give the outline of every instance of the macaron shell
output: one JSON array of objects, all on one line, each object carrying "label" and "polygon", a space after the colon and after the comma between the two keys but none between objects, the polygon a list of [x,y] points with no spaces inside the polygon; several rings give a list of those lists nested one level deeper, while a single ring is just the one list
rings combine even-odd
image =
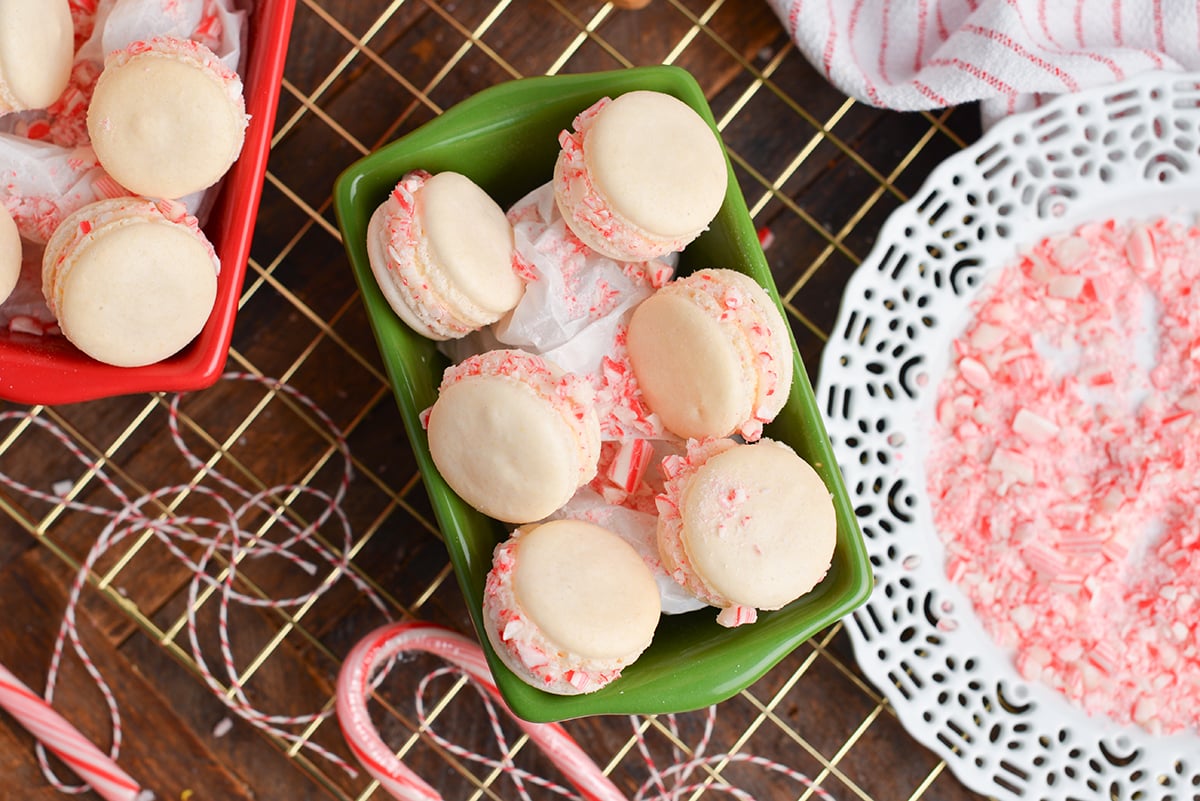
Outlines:
[{"label": "macaron shell", "polygon": [[370,265],[378,285],[389,305],[401,320],[419,334],[435,341],[442,341],[450,338],[435,330],[415,312],[406,296],[389,270],[390,258],[387,251],[388,243],[387,225],[391,211],[387,203],[380,205],[372,215],[368,223],[367,244]]},{"label": "macaron shell", "polygon": [[88,113],[88,128],[98,160],[113,179],[132,192],[152,197],[177,199],[209,187],[223,176],[240,153],[246,125],[244,111],[232,103],[224,86],[199,65],[148,52],[105,68],[98,81]]},{"label": "macaron shell", "polygon": [[668,430],[683,438],[721,437],[731,434],[752,412],[755,387],[747,383],[740,357],[727,333],[713,317],[682,294],[660,291],[639,304],[628,326],[627,345],[632,367],[647,404],[660,418]]},{"label": "macaron shell", "polygon": [[509,523],[526,523],[543,519],[565,503],[576,490],[579,473],[577,438],[556,410],[528,386],[510,378],[490,376],[464,380],[444,388],[430,411],[427,432],[432,459],[445,480],[464,501],[488,516]]},{"label": "macaron shell", "polygon": [[691,107],[671,95],[649,91],[635,91],[618,96],[598,114],[586,141],[585,158],[593,184],[618,216],[657,236],[670,237],[695,236],[706,227],[720,209],[726,192],[728,175],[721,145],[711,128]]},{"label": "macaron shell", "polygon": [[19,280],[22,262],[23,251],[18,228],[7,208],[0,204],[0,302],[7,298],[14,290]]},{"label": "macaron shell", "polygon": [[829,569],[836,538],[836,518],[829,492],[813,468],[786,446],[768,439],[755,444],[739,446],[715,455],[698,469],[682,498],[683,544],[695,572],[718,593],[739,605],[763,609],[777,609],[811,590]]},{"label": "macaron shell", "polygon": [[768,340],[770,344],[769,353],[776,377],[770,398],[761,395],[756,398],[757,413],[765,419],[773,419],[785,405],[794,379],[794,364],[790,334],[788,324],[771,297],[762,286],[749,276],[734,270],[722,269],[711,269],[703,271],[710,275],[719,274],[724,281],[739,288],[770,332]]},{"label": "macaron shell", "polygon": [[597,525],[577,520],[558,520],[530,529],[520,539],[513,579],[514,591],[525,614],[539,627],[548,640],[566,652],[593,659],[635,658],[650,643],[660,615],[660,597],[652,574],[636,551],[617,535]]},{"label": "macaron shell", "polygon": [[185,229],[165,222],[137,221],[114,228],[89,244],[84,252],[76,254],[59,290],[62,301],[56,311],[63,334],[76,346],[97,360],[119,366],[139,366],[160,361],[186,346],[203,328],[215,303],[217,280],[210,251]]},{"label": "macaron shell", "polygon": [[74,30],[69,3],[65,0],[3,0],[0,4],[0,82],[6,87],[7,103],[0,103],[0,110],[40,109],[51,105],[68,85],[74,57]]},{"label": "macaron shell", "polygon": [[[607,240],[600,231],[577,218],[573,210],[584,208],[582,189],[578,182],[569,182],[566,177],[568,170],[568,161],[565,153],[560,153],[556,159],[552,179],[555,189],[555,200],[561,214],[567,222],[569,231],[585,245],[598,253],[613,259],[632,259],[632,253],[623,250]],[[658,252],[657,243],[646,237],[639,231],[633,230],[628,232],[639,241],[639,247],[644,247],[649,251]]]},{"label": "macaron shell", "polygon": [[513,231],[505,213],[496,202],[468,178],[456,173],[444,172],[432,176],[417,195],[419,211],[433,261],[445,274],[450,283],[476,305],[498,317],[512,309],[522,297],[525,285],[513,269]]}]

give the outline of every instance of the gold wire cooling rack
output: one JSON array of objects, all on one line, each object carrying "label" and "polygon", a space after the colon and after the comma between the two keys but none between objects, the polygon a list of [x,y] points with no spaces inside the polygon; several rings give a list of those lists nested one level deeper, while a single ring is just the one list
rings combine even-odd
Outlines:
[{"label": "gold wire cooling rack", "polygon": [[[386,619],[414,618],[472,630],[413,461],[331,215],[334,178],[350,163],[489,85],[519,77],[665,63],[690,69],[709,97],[812,379],[847,279],[869,249],[882,222],[942,159],[979,135],[974,111],[898,115],[848,101],[801,57],[765,0],[653,0],[641,11],[567,0],[298,0],[267,177],[225,380],[185,397],[146,394],[62,407],[3,407],[9,418],[0,431],[0,471],[36,494],[9,485],[0,496],[0,655],[40,691],[72,582],[81,569],[86,581],[76,611],[80,638],[121,712],[121,764],[164,798],[361,799],[386,797],[375,783],[338,765],[353,762],[330,713],[339,661],[359,638]],[[708,739],[704,712],[657,718],[593,718],[567,722],[566,727],[620,788],[631,794],[651,775],[643,748],[660,770],[698,750],[724,755],[695,770],[687,798],[716,796],[727,782],[762,800],[819,797],[815,786],[742,757],[752,756],[798,771],[836,799],[973,799],[938,759],[909,738],[880,694],[860,676],[840,623],[821,633],[750,688],[719,707]],[[472,762],[466,752],[498,753],[477,698],[463,679],[435,674],[437,659],[408,655],[391,671],[373,707],[382,732],[404,761],[450,799],[517,797],[505,768]],[[80,659],[67,656],[58,679],[55,706],[105,746],[111,737],[106,707]],[[58,797],[37,767],[30,738],[0,724],[0,772],[23,798]],[[259,550],[207,552],[203,522],[246,502],[247,493],[263,500],[244,509],[238,524]],[[144,501],[143,520],[102,554],[90,554],[111,519],[81,505],[120,509],[113,492]],[[562,782],[551,765],[506,722],[506,751],[523,768]],[[279,555],[295,533],[316,524],[315,539]],[[170,548],[152,521],[178,522]],[[531,797],[552,797],[552,791],[526,782]],[[209,581],[194,580],[201,559]]]}]

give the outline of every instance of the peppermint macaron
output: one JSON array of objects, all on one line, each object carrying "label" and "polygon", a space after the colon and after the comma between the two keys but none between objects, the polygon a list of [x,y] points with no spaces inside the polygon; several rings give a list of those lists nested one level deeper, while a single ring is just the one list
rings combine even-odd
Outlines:
[{"label": "peppermint macaron", "polygon": [[30,109],[45,109],[57,99],[68,85],[74,57],[74,29],[68,0],[0,0],[0,113]]},{"label": "peppermint macaron", "polygon": [[56,228],[45,248],[42,264],[42,288],[48,307],[57,319],[63,335],[84,353],[99,361],[118,366],[141,366],[159,361],[183,349],[204,328],[215,302],[220,261],[196,222],[178,202],[155,202],[142,198],[125,197],[94,202],[72,213]]},{"label": "peppermint macaron", "polygon": [[515,349],[500,349],[470,357],[444,371],[437,399],[427,413],[426,424],[430,453],[438,472],[463,500],[484,514],[507,523],[522,524],[542,520],[566,503],[578,488],[595,477],[601,448],[599,423],[589,382],[539,356]]},{"label": "peppermint macaron", "polygon": [[527,683],[551,694],[572,695],[594,692],[614,681],[651,644],[660,614],[659,593],[651,572],[631,545],[611,531],[589,522],[564,519],[521,528],[495,549],[484,592],[483,611],[485,633],[501,661]]},{"label": "peppermint macaron", "polygon": [[9,297],[17,285],[20,277],[23,254],[23,247],[17,225],[10,213],[4,205],[0,203],[0,304]]},{"label": "peppermint macaron", "polygon": [[628,325],[627,344],[631,368],[647,404],[669,431],[683,438],[722,437],[737,434],[750,441],[761,436],[763,425],[779,414],[790,393],[794,372],[790,333],[783,316],[765,289],[751,278],[735,270],[717,268],[701,270],[666,284],[636,308]]},{"label": "peppermint macaron", "polygon": [[368,221],[367,250],[372,273],[390,307],[411,329],[433,340],[458,339],[496,321],[518,304],[526,286],[514,269],[514,232],[502,208],[481,188],[465,176],[452,172],[432,174],[418,169],[405,175]]},{"label": "peppermint macaron", "polygon": [[787,445],[767,438],[749,445],[730,439],[689,441],[686,456],[669,456],[662,463],[667,482],[656,500],[659,512],[658,547],[665,567],[679,584],[703,601],[721,610],[716,621],[728,628],[756,621],[758,610],[777,610],[812,590],[829,570],[836,542],[836,516],[830,493],[817,472]]},{"label": "peppermint macaron", "polygon": [[673,96],[659,92],[640,90],[601,100],[575,118],[572,131],[563,131],[553,177],[556,200],[568,227],[580,240],[599,253],[620,261],[643,262],[680,250],[704,232],[723,204],[729,178],[724,152],[716,133],[693,108]]},{"label": "peppermint macaron", "polygon": [[227,172],[241,152],[248,121],[241,78],[202,43],[167,36],[134,43],[107,56],[88,109],[87,128],[97,159],[112,178],[132,193],[155,198],[178,199],[212,186]]}]

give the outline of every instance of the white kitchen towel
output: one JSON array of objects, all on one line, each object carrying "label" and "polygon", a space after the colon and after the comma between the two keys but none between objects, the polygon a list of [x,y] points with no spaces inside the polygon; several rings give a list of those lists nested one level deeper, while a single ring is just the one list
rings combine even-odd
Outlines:
[{"label": "white kitchen towel", "polygon": [[768,0],[807,59],[844,93],[871,105],[899,110],[918,110],[947,107],[979,100],[986,125],[1002,115],[1036,106],[1049,96],[1119,81],[1149,70],[1200,70],[1200,2],[1177,0]]}]

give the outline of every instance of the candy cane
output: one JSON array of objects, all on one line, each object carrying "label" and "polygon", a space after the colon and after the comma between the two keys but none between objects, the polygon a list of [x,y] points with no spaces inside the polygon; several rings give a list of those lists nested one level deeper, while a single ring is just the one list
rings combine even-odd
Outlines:
[{"label": "candy cane", "polygon": [[142,791],[138,783],[127,774],[43,700],[8,670],[0,664],[0,706],[6,710],[48,749],[64,762],[100,796],[108,801],[145,801],[154,795],[146,791]]},{"label": "candy cane", "polygon": [[[380,627],[359,642],[346,658],[338,678],[336,711],[343,733],[355,756],[388,793],[401,801],[441,801],[441,795],[400,761],[382,740],[368,714],[367,701],[377,669],[399,653],[413,650],[429,652],[460,667],[506,709],[479,645],[454,631],[432,624],[413,622],[401,622]],[[628,801],[560,725],[525,722],[514,715],[514,719],[526,733],[549,757],[588,801]]]}]

